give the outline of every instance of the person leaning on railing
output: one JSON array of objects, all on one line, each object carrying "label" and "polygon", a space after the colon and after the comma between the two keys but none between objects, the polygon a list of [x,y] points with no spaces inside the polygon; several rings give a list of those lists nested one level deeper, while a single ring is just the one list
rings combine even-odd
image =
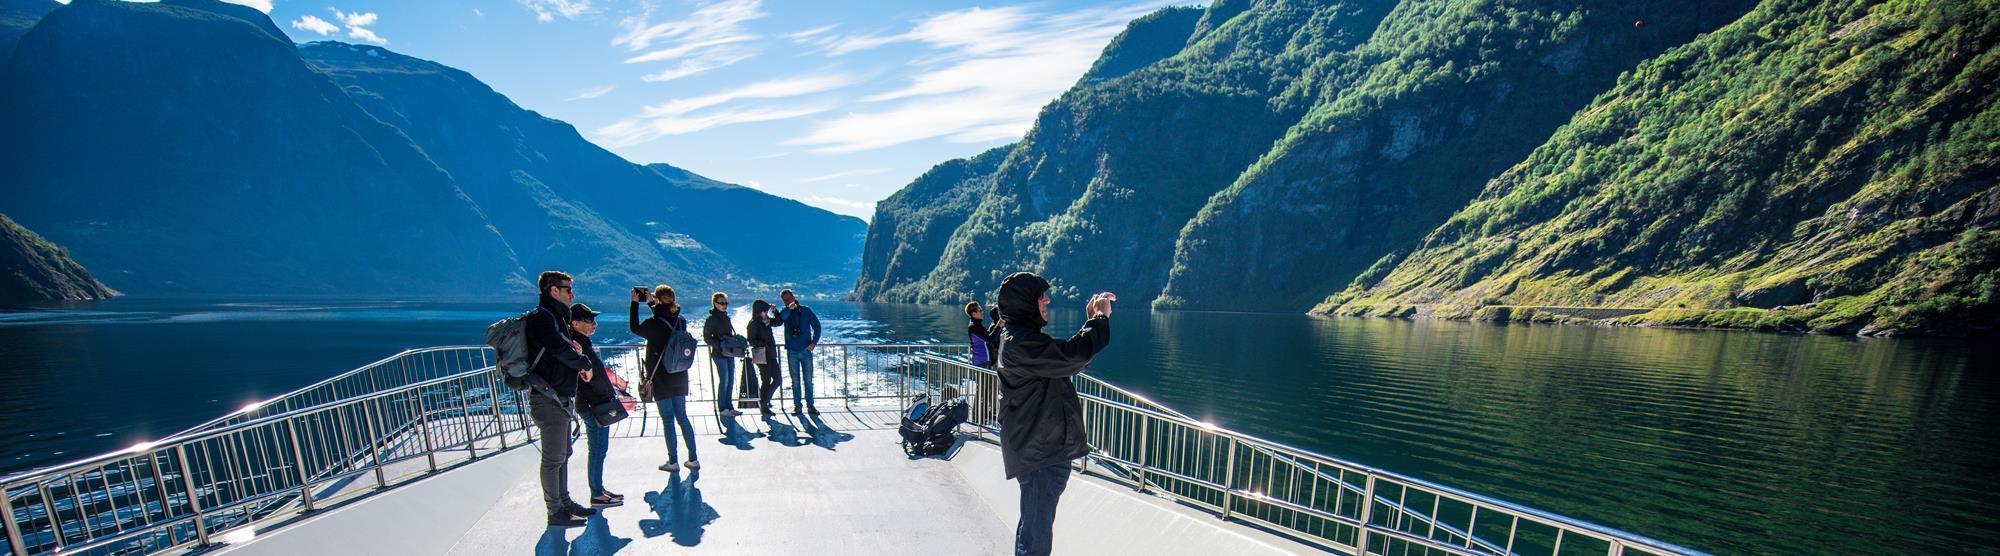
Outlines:
[{"label": "person leaning on railing", "polygon": [[530,414],[541,438],[541,453],[539,474],[549,525],[569,527],[585,525],[585,516],[595,515],[596,511],[570,500],[567,485],[567,461],[572,452],[571,427],[573,401],[579,381],[588,381],[591,377],[592,362],[566,333],[570,319],[570,304],[574,299],[571,275],[557,271],[544,271],[538,276],[539,306],[524,321],[526,348],[535,360],[531,373],[545,382],[558,398],[552,399],[540,389],[530,389]]},{"label": "person leaning on railing", "polygon": [[1109,318],[1115,295],[1100,292],[1086,304],[1086,323],[1068,340],[1057,340],[1041,331],[1047,323],[1050,284],[1033,273],[1021,272],[1005,278],[998,292],[999,310],[1005,324],[997,341],[1000,345],[995,364],[999,378],[1002,399],[999,413],[1003,464],[1006,477],[1017,481],[1020,489],[1020,519],[1017,525],[1015,548],[1016,555],[1048,555],[1051,549],[1056,506],[1070,476],[1069,462],[1088,453],[1088,443],[1082,423],[1081,404],[1070,377],[1083,373],[1093,356],[1108,345],[1110,338]]}]

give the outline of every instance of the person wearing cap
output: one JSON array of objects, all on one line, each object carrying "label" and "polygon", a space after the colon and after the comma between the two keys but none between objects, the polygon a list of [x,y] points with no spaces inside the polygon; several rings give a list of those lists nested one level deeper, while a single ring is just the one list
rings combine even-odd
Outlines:
[{"label": "person wearing cap", "polygon": [[[642,376],[650,377],[643,384],[660,412],[669,459],[658,468],[662,471],[678,472],[682,467],[678,459],[678,447],[674,438],[677,424],[684,439],[689,458],[685,466],[691,471],[699,468],[693,428],[686,407],[686,398],[689,392],[689,372],[670,373],[658,371],[674,332],[686,331],[687,323],[681,314],[673,289],[667,285],[657,285],[648,296],[634,290],[629,315],[631,331],[647,341]],[[641,321],[638,308],[641,301],[646,301],[652,315]]]},{"label": "person wearing cap", "polygon": [[1006,277],[998,291],[999,312],[1004,321],[994,364],[999,376],[1001,399],[999,414],[1004,476],[1017,481],[1020,491],[1020,517],[1016,529],[1015,555],[1048,555],[1051,550],[1056,506],[1069,478],[1071,461],[1087,454],[1089,448],[1082,422],[1080,401],[1070,377],[1083,373],[1094,356],[1108,345],[1110,338],[1109,316],[1115,296],[1104,292],[1092,297],[1085,309],[1087,319],[1081,329],[1067,340],[1058,340],[1041,331],[1047,325],[1050,283],[1033,273],[1021,272]]},{"label": "person wearing cap", "polygon": [[[590,337],[597,329],[596,319],[601,313],[582,303],[576,303],[570,307],[569,337],[580,346],[593,365],[587,378],[578,386],[576,398],[578,408],[590,408],[603,403],[618,401],[618,392],[625,388],[625,381],[606,366],[592,344]],[[603,464],[607,453],[610,434],[609,427],[599,426],[591,419],[583,417],[587,438],[587,480],[591,491],[590,506],[595,507],[608,507],[622,505],[624,496],[608,491],[603,484]]]},{"label": "person wearing cap", "polygon": [[757,299],[752,302],[751,311],[751,319],[746,328],[746,337],[750,346],[750,363],[756,367],[760,381],[758,390],[760,412],[763,417],[775,417],[771,404],[772,398],[781,385],[781,374],[776,360],[777,348],[775,337],[771,329],[773,325],[772,305],[762,299]]},{"label": "person wearing cap", "polygon": [[783,305],[773,326],[783,326],[785,330],[785,351],[793,385],[793,414],[802,416],[801,409],[808,413],[817,415],[813,385],[814,363],[812,352],[821,337],[821,325],[811,308],[799,303],[795,294],[788,288],[779,293]]}]

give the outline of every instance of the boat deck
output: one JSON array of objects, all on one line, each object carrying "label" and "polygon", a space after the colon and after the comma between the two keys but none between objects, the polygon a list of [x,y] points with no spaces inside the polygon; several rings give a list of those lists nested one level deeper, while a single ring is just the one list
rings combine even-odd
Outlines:
[{"label": "boat deck", "polygon": [[[656,469],[667,453],[657,420],[646,407],[626,422],[651,425],[638,430],[623,422],[611,442],[605,467],[606,488],[626,495],[626,505],[607,509],[582,528],[546,527],[536,472],[539,445],[521,446],[518,434],[505,450],[443,473],[316,512],[224,536],[221,551],[236,554],[518,554],[532,549],[536,554],[1010,554],[1018,504],[1016,486],[1003,477],[997,444],[968,438],[946,456],[911,460],[901,452],[894,429],[899,413],[891,408],[831,410],[818,417],[759,419],[754,413],[735,418],[733,427],[710,415],[696,415],[702,470],[669,474]],[[1323,553],[1320,547],[1249,527],[1102,479],[1074,474],[1057,514],[1057,553],[1246,554]],[[572,496],[580,502],[588,498],[582,437],[570,462]]]}]

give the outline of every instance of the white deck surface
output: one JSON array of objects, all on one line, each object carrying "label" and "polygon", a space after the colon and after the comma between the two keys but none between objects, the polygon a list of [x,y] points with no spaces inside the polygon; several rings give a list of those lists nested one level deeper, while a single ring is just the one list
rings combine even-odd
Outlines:
[{"label": "white deck surface", "polygon": [[[606,488],[627,495],[626,505],[607,509],[583,528],[546,527],[536,472],[537,447],[517,448],[456,469],[285,524],[260,527],[263,531],[231,535],[222,551],[240,555],[390,554],[890,554],[1010,554],[1018,504],[1016,484],[1003,478],[997,445],[970,440],[949,458],[909,459],[898,448],[893,412],[827,412],[820,424],[801,428],[794,419],[761,420],[750,414],[736,419],[748,432],[729,439],[717,434],[714,417],[695,417],[708,433],[697,437],[703,469],[671,475],[655,469],[666,457],[656,420],[646,437],[613,438],[606,464]],[[1099,479],[1074,474],[1059,508],[1055,540],[1057,554],[1271,554],[1322,553],[1315,547],[1229,522]],[[583,438],[579,438],[570,464],[572,498],[587,500]]]}]

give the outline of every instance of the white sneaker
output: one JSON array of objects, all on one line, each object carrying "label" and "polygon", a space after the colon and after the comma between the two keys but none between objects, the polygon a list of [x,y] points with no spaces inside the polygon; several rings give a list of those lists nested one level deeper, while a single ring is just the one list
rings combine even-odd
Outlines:
[{"label": "white sneaker", "polygon": [[[678,472],[680,469],[680,465],[674,462],[668,462],[658,467],[659,470],[667,472]],[[691,468],[694,462],[690,462]]]}]

